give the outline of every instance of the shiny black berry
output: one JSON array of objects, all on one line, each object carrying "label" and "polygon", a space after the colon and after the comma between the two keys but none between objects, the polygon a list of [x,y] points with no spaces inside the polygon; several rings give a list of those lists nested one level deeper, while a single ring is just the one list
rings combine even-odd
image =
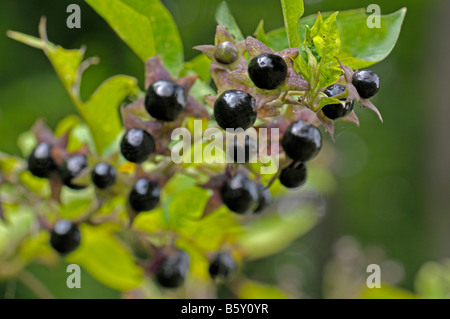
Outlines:
[{"label": "shiny black berry", "polygon": [[279,180],[282,185],[287,188],[296,188],[302,186],[306,182],[307,174],[306,165],[302,162],[294,163],[287,167],[282,170],[279,177]]},{"label": "shiny black berry", "polygon": [[233,42],[229,41],[223,41],[216,46],[216,50],[214,56],[215,59],[219,62],[225,64],[230,64],[236,61],[238,57],[238,50],[236,46]]},{"label": "shiny black berry", "polygon": [[163,287],[168,288],[175,288],[179,287],[183,284],[190,265],[190,258],[185,252],[181,250],[177,250],[164,257],[164,258],[158,266],[155,274],[157,282]]},{"label": "shiny black berry", "polygon": [[153,137],[147,132],[145,130],[133,128],[127,131],[123,137],[120,146],[122,155],[129,161],[135,163],[141,163],[147,160],[150,155],[155,151],[155,142]]},{"label": "shiny black berry", "polygon": [[290,158],[296,161],[307,161],[316,156],[321,148],[321,133],[316,127],[304,121],[300,120],[291,124],[286,131],[282,139],[282,145],[285,152]]},{"label": "shiny black berry", "polygon": [[40,143],[32,152],[28,159],[28,168],[30,172],[34,175],[38,177],[44,178],[48,178],[52,172],[56,170],[56,165],[52,157],[51,152],[52,147],[46,143]]},{"label": "shiny black berry", "polygon": [[81,234],[79,228],[71,221],[66,219],[62,219],[57,221],[51,231],[50,242],[51,246],[58,252],[61,254],[65,254],[69,253],[73,251],[80,245],[81,239]]},{"label": "shiny black berry", "polygon": [[59,167],[59,174],[64,185],[68,186],[69,188],[76,189],[81,189],[87,187],[80,185],[74,184],[72,180],[80,175],[84,169],[88,167],[86,156],[81,154],[76,154],[67,157]]},{"label": "shiny black berry", "polygon": [[377,74],[370,70],[362,70],[354,73],[352,79],[352,83],[355,87],[357,89],[358,93],[361,97],[361,98],[368,99],[374,96],[378,92],[380,87],[380,83],[379,78]]},{"label": "shiny black berry", "polygon": [[258,187],[259,194],[258,205],[256,209],[255,208],[254,213],[258,213],[262,211],[272,204],[272,200],[273,202],[272,196],[269,190],[264,185],[260,184]]},{"label": "shiny black berry", "polygon": [[187,102],[184,90],[177,84],[173,82],[164,80],[159,80],[150,85],[147,91],[145,102],[146,109],[153,118],[164,121],[173,121],[177,119],[186,107]]},{"label": "shiny black berry", "polygon": [[223,186],[220,193],[222,201],[230,210],[236,213],[240,214],[244,214],[251,211],[257,207],[259,197],[258,194],[258,189],[255,183],[243,174],[238,173],[232,178],[226,181]]},{"label": "shiny black berry", "polygon": [[110,165],[106,163],[97,163],[99,164],[95,165],[91,173],[91,178],[95,186],[99,188],[100,189],[106,189],[113,185],[115,183],[116,177],[116,172],[115,168]]},{"label": "shiny black berry", "polygon": [[215,257],[210,264],[209,269],[209,273],[212,279],[221,279],[223,280],[226,279],[236,271],[237,267],[236,261],[234,259],[228,252],[219,252]]},{"label": "shiny black berry", "polygon": [[255,157],[257,150],[257,142],[249,136],[245,134],[244,139],[242,144],[237,140],[236,135],[233,141],[232,152],[232,156],[230,156],[235,163],[248,163]]},{"label": "shiny black berry", "polygon": [[[353,109],[354,103],[353,99],[345,104],[345,107],[341,104],[333,104],[325,105],[322,109],[323,112],[328,118],[333,120],[347,116]],[[324,93],[329,97],[332,97],[345,92],[346,87],[342,85],[332,85],[327,87]],[[341,98],[340,101],[345,101],[347,98]]]},{"label": "shiny black berry", "polygon": [[139,212],[151,210],[157,207],[159,203],[160,195],[160,188],[157,183],[151,180],[145,178],[141,178],[136,182],[129,195],[129,203],[131,207],[135,212]]},{"label": "shiny black berry", "polygon": [[217,122],[220,127],[225,130],[228,128],[233,129],[241,128],[245,130],[251,127],[257,119],[257,113],[255,109],[256,105],[255,99],[249,94],[245,92],[237,90],[228,90],[221,94],[217,99],[214,105],[214,115]]},{"label": "shiny black berry", "polygon": [[277,55],[264,53],[257,56],[253,58],[250,62],[248,66],[248,71],[250,78],[257,88],[271,90],[278,88],[285,80],[287,75],[287,65],[285,61],[281,57]]}]

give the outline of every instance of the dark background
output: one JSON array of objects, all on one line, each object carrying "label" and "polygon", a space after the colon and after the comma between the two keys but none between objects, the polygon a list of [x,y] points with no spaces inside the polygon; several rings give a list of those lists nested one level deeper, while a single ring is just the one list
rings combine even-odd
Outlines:
[{"label": "dark background", "polygon": [[[388,0],[377,0],[383,14],[390,13],[406,6],[408,10],[399,40],[391,55],[383,62],[371,68],[381,76],[381,89],[374,102],[382,112],[385,121],[382,125],[373,113],[363,110],[358,113],[362,124],[360,129],[345,123],[337,126],[336,155],[332,168],[338,179],[336,194],[327,200],[326,216],[321,224],[305,237],[294,243],[280,258],[271,258],[246,265],[246,271],[266,281],[276,281],[278,274],[276,265],[286,258],[300,266],[302,280],[298,283],[306,296],[315,297],[327,296],[324,286],[324,272],[336,248],[336,241],[343,236],[352,236],[363,248],[377,247],[383,251],[385,256],[404,266],[397,284],[410,290],[414,288],[414,275],[424,261],[449,257],[450,201],[450,154],[449,141],[450,131],[449,62],[450,50],[448,38],[450,7],[450,1]],[[137,77],[143,84],[143,65],[134,53],[117,37],[104,20],[82,1],[19,0],[0,2],[0,151],[19,154],[15,141],[20,133],[28,129],[38,117],[44,117],[51,126],[75,110],[47,59],[42,52],[13,41],[5,36],[5,31],[9,29],[36,35],[40,16],[46,15],[49,40],[66,48],[77,48],[84,44],[87,46],[86,56],[99,56],[102,63],[85,71],[81,93],[85,98],[107,77],[120,73]],[[215,30],[214,13],[220,0],[163,0],[179,26],[183,41],[186,61],[198,54],[190,48],[196,45],[212,43]],[[280,3],[276,0],[228,0],[229,5],[244,35],[252,35],[260,19],[264,19],[266,32],[282,26],[283,21]],[[305,15],[323,11],[333,11],[364,7],[376,1],[344,0],[305,0]],[[71,3],[79,3],[82,9],[82,29],[68,29],[66,25],[66,8]],[[116,296],[115,292],[98,286],[97,296]],[[31,270],[45,277],[47,271],[36,266]],[[16,296],[30,296],[27,291],[19,289]],[[61,267],[61,279],[65,275]]]}]

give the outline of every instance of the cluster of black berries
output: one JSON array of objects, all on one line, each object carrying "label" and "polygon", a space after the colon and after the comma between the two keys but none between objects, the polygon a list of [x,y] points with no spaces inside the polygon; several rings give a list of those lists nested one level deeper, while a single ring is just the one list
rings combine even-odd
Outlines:
[{"label": "cluster of black berries", "polygon": [[[267,53],[261,53],[252,58],[246,66],[246,71],[256,91],[239,85],[235,88],[223,91],[215,100],[213,105],[215,121],[223,129],[239,129],[246,130],[254,125],[259,113],[258,101],[248,92],[277,92],[273,96],[279,96],[283,87],[292,87],[292,83],[287,80],[292,68],[281,55]],[[320,131],[314,126],[305,121],[296,119],[287,124],[281,140],[282,147],[290,163],[280,171],[278,177],[281,184],[287,188],[297,188],[305,184],[307,173],[305,163],[315,157],[321,149],[322,139]],[[56,179],[62,184],[73,189],[85,188],[76,181],[88,168],[87,156],[81,152],[62,156],[61,160],[55,161],[54,149],[50,143],[43,142],[38,144],[29,157],[28,164],[29,171],[37,177]],[[257,213],[265,209],[272,201],[271,193],[265,185],[255,183],[244,173],[238,171],[233,174],[227,174],[218,190],[223,204],[236,214]],[[188,107],[188,91],[173,80],[160,79],[154,81],[148,86],[143,106],[151,117],[164,123],[177,121]],[[127,129],[120,143],[120,151],[124,158],[130,162],[140,164],[148,160],[157,150],[157,144],[154,136],[140,125]],[[161,286],[174,289],[183,283],[190,264],[189,256],[182,250],[177,249],[167,254],[158,263],[154,276]],[[134,213],[151,210],[159,205],[161,188],[160,183],[147,177],[140,176],[128,194],[128,204]],[[50,243],[55,250],[62,254],[70,253],[80,245],[81,233],[76,223],[62,218],[56,222],[51,231]],[[231,41],[223,41],[213,47],[215,63],[229,67],[228,71],[242,67],[242,44]],[[338,96],[345,104],[334,104],[323,106],[322,111],[328,118],[333,120],[347,116],[353,110],[353,101],[342,96],[348,91],[344,85],[335,84],[326,88],[324,93],[330,97]],[[379,78],[373,71],[364,70],[353,73],[352,84],[362,99],[369,99],[379,91]],[[115,185],[117,173],[114,167],[105,162],[100,162],[93,167],[90,174],[93,184],[100,190],[105,190]],[[236,262],[228,252],[219,252],[210,263],[209,272],[212,279],[226,279],[237,267]],[[243,147],[235,141],[233,145],[234,162],[239,162],[238,154],[244,154],[244,162],[248,163],[257,143],[246,135]],[[68,154],[64,151],[57,154]],[[301,89],[306,86],[298,85]]]},{"label": "cluster of black berries", "polygon": [[[370,70],[361,70],[354,73],[352,77],[352,83],[361,98],[365,99],[369,99],[376,95],[379,90],[380,86],[379,78],[377,74]],[[325,105],[322,109],[323,113],[330,119],[333,120],[345,117],[353,110],[354,101],[352,100],[347,101],[347,98],[340,98],[340,100],[345,102],[345,104],[333,104]],[[326,88],[324,92],[328,97],[331,97],[344,94],[346,90],[346,86],[337,84],[335,84]]]}]

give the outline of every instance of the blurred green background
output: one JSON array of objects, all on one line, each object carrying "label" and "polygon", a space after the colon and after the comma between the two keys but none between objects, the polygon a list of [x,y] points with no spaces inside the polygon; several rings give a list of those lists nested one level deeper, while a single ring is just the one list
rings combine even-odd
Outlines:
[{"label": "blurred green background", "polygon": [[[390,13],[406,6],[408,10],[398,43],[388,59],[371,68],[381,76],[381,90],[374,100],[386,120],[382,125],[369,110],[358,110],[362,127],[342,123],[338,124],[333,172],[337,178],[338,187],[334,196],[326,199],[325,215],[321,223],[310,233],[296,242],[280,256],[247,264],[244,270],[255,278],[270,282],[285,282],[303,293],[298,296],[316,297],[333,296],[324,283],[330,260],[347,260],[345,254],[360,249],[376,256],[383,254],[390,260],[392,282],[409,290],[414,289],[414,275],[426,260],[439,260],[449,255],[450,230],[450,181],[448,136],[450,131],[447,121],[450,117],[449,101],[450,47],[448,38],[450,1],[390,0],[344,0],[305,0],[305,15],[323,11],[333,11],[364,7],[374,2],[380,5],[383,14]],[[42,52],[13,41],[4,35],[8,29],[36,35],[40,16],[46,15],[49,40],[66,48],[87,47],[86,56],[99,56],[102,63],[87,70],[83,77],[82,94],[86,98],[105,78],[119,73],[134,76],[143,84],[143,65],[134,53],[117,37],[104,20],[82,1],[68,0],[20,0],[0,2],[0,151],[19,154],[15,141],[20,133],[28,129],[38,117],[43,117],[52,128],[62,117],[76,111],[47,59]],[[196,45],[212,43],[215,30],[214,13],[220,0],[163,0],[178,24],[183,41],[186,61],[198,54],[190,48]],[[266,32],[284,25],[279,0],[228,0],[229,5],[244,35],[252,35],[260,19],[264,19]],[[118,297],[117,293],[92,281],[91,290],[68,291],[62,287],[59,295],[69,297]],[[66,25],[66,7],[72,3],[79,3],[82,11],[82,29],[68,29]],[[30,270],[41,277],[58,292],[54,283],[65,276],[63,268],[50,278],[50,271],[36,266]],[[16,297],[29,297],[31,293],[19,288],[15,293]],[[8,287],[0,284],[0,293],[8,293]]]}]

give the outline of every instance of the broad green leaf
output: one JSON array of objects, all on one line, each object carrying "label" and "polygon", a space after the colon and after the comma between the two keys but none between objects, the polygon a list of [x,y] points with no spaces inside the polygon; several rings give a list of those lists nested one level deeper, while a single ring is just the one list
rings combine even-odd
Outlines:
[{"label": "broad green leaf", "polygon": [[382,283],[380,288],[372,288],[364,287],[360,294],[360,298],[365,299],[417,299],[418,297],[408,291],[395,287],[390,286]]},{"label": "broad green leaf", "polygon": [[143,277],[143,269],[136,265],[132,256],[113,235],[110,231],[98,226],[93,227],[85,224],[81,224],[80,228],[82,235],[81,246],[67,257],[69,262],[78,264],[87,270],[92,276],[105,285],[120,291],[126,291],[137,287],[142,283]]},{"label": "broad green leaf", "polygon": [[315,48],[317,52],[321,57],[324,61],[321,63],[327,63],[334,58],[340,50],[341,42],[339,31],[337,24],[336,19],[338,12],[334,12],[328,19],[323,22],[319,22],[317,26],[317,22],[311,30],[311,36],[313,36],[313,41]]},{"label": "broad green leaf", "polygon": [[[150,21],[156,52],[163,62],[165,67],[174,75],[176,75],[184,60],[182,41],[177,27],[173,18],[170,13],[159,0],[123,0],[121,1],[143,15]],[[130,21],[134,28],[136,22]]]},{"label": "broad green leaf", "polygon": [[297,48],[301,44],[301,40],[298,29],[298,23],[304,12],[304,7],[303,0],[281,0],[282,7],[285,27],[289,44],[289,47],[293,48]]},{"label": "broad green leaf", "polygon": [[100,86],[92,95],[88,101],[81,107],[80,111],[83,117],[90,129],[97,149],[100,153],[115,140],[117,136],[122,130],[122,126],[119,111],[119,106],[126,97],[137,94],[137,80],[132,77],[122,75],[118,75],[105,80]]},{"label": "broad green leaf", "polygon": [[[337,23],[340,33],[342,43],[340,52],[338,54],[339,59],[345,64],[353,68],[364,68],[379,62],[386,58],[390,53],[394,47],[398,39],[403,21],[406,14],[406,8],[403,8],[393,13],[381,16],[381,28],[369,28],[367,25],[367,14],[364,8],[345,11],[340,11],[337,19]],[[301,19],[299,25],[300,35],[304,38],[304,25],[313,25],[317,15],[311,15]],[[322,14],[324,18],[329,17],[332,13],[328,12]]]},{"label": "broad green leaf", "polygon": [[234,37],[237,41],[245,40],[244,39],[244,37],[235,20],[231,13],[227,4],[224,0],[220,5],[216,12],[216,20],[218,24],[226,28]]},{"label": "broad green leaf", "polygon": [[274,30],[267,33],[267,38],[270,43],[269,47],[273,49],[276,53],[277,52],[281,51],[289,47],[289,44],[287,38],[286,31],[283,27],[278,29]]},{"label": "broad green leaf", "polygon": [[[367,27],[367,16],[365,8],[352,10],[340,11],[336,21],[340,32],[341,42],[341,49],[337,56],[344,64],[354,68],[364,68],[384,60],[390,53],[393,49],[398,39],[403,21],[407,10],[403,8],[393,13],[381,16],[381,28],[375,28],[371,29]],[[270,32],[266,35],[273,46],[270,47],[279,51],[289,47],[286,31],[282,28]],[[303,42],[305,34],[305,25],[313,26],[318,15],[310,15],[300,19],[299,26],[299,33]],[[324,18],[331,16],[332,12],[321,13]]]},{"label": "broad green leaf", "polygon": [[208,190],[198,187],[193,187],[182,191],[173,196],[169,206],[169,219],[172,224],[177,224],[185,219],[196,219],[200,218],[203,214],[205,207],[210,196]]},{"label": "broad green leaf", "polygon": [[340,68],[332,66],[324,66],[326,67],[322,67],[320,78],[319,87],[322,88],[326,87],[337,82],[342,74],[342,70]]},{"label": "broad green leaf", "polygon": [[119,0],[85,0],[99,15],[103,17],[123,41],[139,56],[142,61],[145,61],[156,54],[156,46],[151,23],[149,19],[146,16],[130,6]]},{"label": "broad green leaf", "polygon": [[450,298],[450,260],[446,260],[442,263],[434,262],[428,262],[423,265],[418,272],[415,279],[415,287],[416,291],[420,296],[425,298],[442,299],[446,299]]},{"label": "broad green leaf", "polygon": [[318,221],[318,216],[315,212],[315,208],[310,205],[305,206],[301,204],[292,197],[283,199],[286,203],[286,207],[283,211],[283,215],[271,215],[263,218],[248,225],[239,241],[240,244],[247,253],[249,259],[257,259],[272,255],[286,248],[291,242],[311,229]]},{"label": "broad green leaf", "polygon": [[290,297],[279,288],[275,286],[261,283],[259,282],[247,279],[243,279],[238,283],[238,287],[234,289],[236,289],[238,297],[242,299],[286,299]]}]

